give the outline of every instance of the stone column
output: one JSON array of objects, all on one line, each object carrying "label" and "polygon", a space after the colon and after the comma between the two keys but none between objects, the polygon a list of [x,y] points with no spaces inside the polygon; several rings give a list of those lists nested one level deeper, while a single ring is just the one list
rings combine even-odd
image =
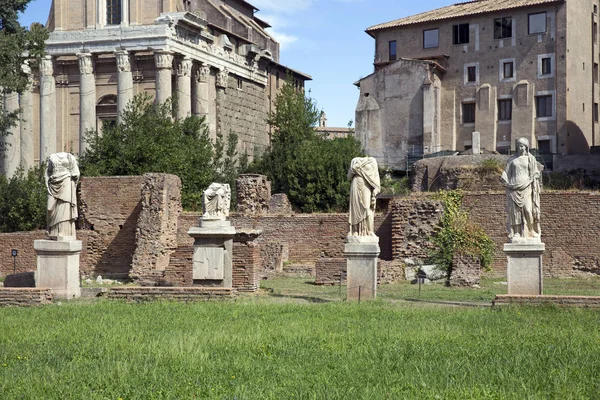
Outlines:
[{"label": "stone column", "polygon": [[96,88],[95,77],[93,73],[92,56],[90,53],[79,53],[77,56],[79,61],[80,79],[80,118],[79,141],[79,154],[82,155],[85,151],[87,147],[86,133],[87,131],[96,129]]},{"label": "stone column", "polygon": [[[17,114],[16,124],[8,129],[8,135],[4,136],[1,138],[5,145],[4,158],[0,153],[0,169],[6,177],[10,178],[14,175],[20,164],[20,125],[19,114]],[[4,93],[4,111],[6,114],[11,113],[18,112],[19,108],[19,96],[17,92]]]},{"label": "stone column", "polygon": [[173,53],[166,51],[156,51],[154,55],[156,67],[156,82],[155,87],[156,91],[155,102],[157,104],[161,104],[168,100],[172,95],[172,73]]},{"label": "stone column", "polygon": [[131,69],[131,64],[130,57],[127,51],[123,50],[119,50],[115,52],[116,57],[118,74],[117,87],[117,99],[118,121],[120,124],[122,121],[122,117],[126,107],[133,97],[133,79]]},{"label": "stone column", "polygon": [[224,125],[222,120],[224,112],[224,107],[226,100],[226,90],[228,86],[228,81],[229,71],[225,68],[218,70],[216,78],[216,87],[217,91],[216,96],[216,133],[223,135],[224,139],[227,136],[228,132],[223,132]]},{"label": "stone column", "polygon": [[28,77],[29,82],[27,87],[20,95],[21,122],[20,133],[20,147],[21,165],[27,170],[34,166],[34,149],[33,126],[33,97],[32,93],[33,87],[33,74],[31,73],[31,69],[27,63],[22,65],[22,70]]},{"label": "stone column", "polygon": [[56,102],[55,79],[53,75],[52,57],[47,55],[40,63],[40,163],[44,163],[50,155],[56,153]]},{"label": "stone column", "polygon": [[200,117],[205,117],[207,123],[208,123],[209,109],[209,94],[208,79],[210,75],[210,67],[206,64],[202,64],[197,70],[195,74],[194,99],[194,114]]},{"label": "stone column", "polygon": [[177,74],[177,119],[183,119],[191,115],[191,71],[193,63],[192,59],[186,57],[178,63]]}]

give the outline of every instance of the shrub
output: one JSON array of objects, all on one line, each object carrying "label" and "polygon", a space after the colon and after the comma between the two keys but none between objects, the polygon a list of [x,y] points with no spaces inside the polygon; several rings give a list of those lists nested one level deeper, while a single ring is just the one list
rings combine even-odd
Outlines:
[{"label": "shrub", "polygon": [[21,168],[17,171],[13,177],[9,179],[0,174],[0,232],[6,232],[27,231],[41,229],[46,226],[46,209],[47,191],[44,180],[45,166],[38,166],[26,172]]}]

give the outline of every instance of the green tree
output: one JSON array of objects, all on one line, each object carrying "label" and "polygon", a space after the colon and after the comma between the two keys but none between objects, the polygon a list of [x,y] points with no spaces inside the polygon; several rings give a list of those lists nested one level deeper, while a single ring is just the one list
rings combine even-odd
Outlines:
[{"label": "green tree", "polygon": [[249,167],[250,171],[267,175],[271,181],[273,191],[286,193],[291,203],[298,209],[304,212],[323,211],[344,211],[348,205],[349,182],[346,177],[348,167],[352,158],[360,155],[360,144],[352,137],[329,140],[316,133],[315,127],[320,115],[314,100],[295,88],[289,76],[275,100],[275,111],[269,115],[268,122],[273,129],[271,146],[265,153],[261,159],[255,162]]},{"label": "green tree", "polygon": [[47,191],[44,180],[45,166],[38,166],[26,172],[21,168],[9,179],[0,174],[0,232],[6,232],[27,231],[44,228],[46,224],[46,207]]},{"label": "green tree", "polygon": [[[18,23],[18,14],[24,11],[31,0],[1,0],[0,5],[0,85],[2,93],[21,92],[28,86],[28,77],[20,70],[24,59],[37,60],[44,54],[45,41],[48,37],[48,33],[40,23],[33,24],[29,30]],[[0,137],[8,135],[8,130],[15,125],[18,119],[18,112],[6,113],[0,101]],[[6,143],[0,139],[0,157],[5,149]]]},{"label": "green tree", "polygon": [[160,172],[178,175],[182,181],[182,202],[186,208],[196,209],[201,206],[202,197],[201,192],[210,184],[211,174],[208,167],[211,160],[211,146],[204,121],[193,116],[182,120],[172,120],[169,102],[155,107],[147,93],[135,97],[124,112],[122,123],[106,126],[101,136],[95,130],[87,133],[89,144],[88,150],[81,156],[80,165],[83,176],[140,175],[151,172]]}]

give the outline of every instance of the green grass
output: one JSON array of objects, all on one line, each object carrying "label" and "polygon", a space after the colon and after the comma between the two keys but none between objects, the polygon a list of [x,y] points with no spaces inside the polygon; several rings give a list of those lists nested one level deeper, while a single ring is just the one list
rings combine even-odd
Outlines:
[{"label": "green grass", "polygon": [[0,308],[0,398],[6,399],[294,399],[597,399],[600,388],[597,372],[600,368],[600,313],[594,310],[541,307],[469,308],[385,301],[354,303],[338,302],[303,304],[276,303],[271,301],[271,295],[233,301],[182,304],[165,302],[134,304],[106,301],[89,304],[74,302],[31,308]]},{"label": "green grass", "polygon": [[[479,288],[466,288],[446,287],[443,282],[436,282],[429,284],[421,285],[421,290],[419,295],[419,286],[404,282],[392,284],[383,284],[378,286],[378,298],[386,300],[411,300],[483,303],[490,303],[497,294],[507,294],[507,285],[501,283],[506,279],[492,278],[487,278],[482,280]],[[346,286],[319,286],[313,284],[315,278],[275,278],[261,282],[261,287],[280,298],[295,299],[305,299],[311,301],[333,301],[346,300]],[[600,296],[600,277],[591,277],[589,278],[544,279],[544,294],[553,295],[593,295]]]}]

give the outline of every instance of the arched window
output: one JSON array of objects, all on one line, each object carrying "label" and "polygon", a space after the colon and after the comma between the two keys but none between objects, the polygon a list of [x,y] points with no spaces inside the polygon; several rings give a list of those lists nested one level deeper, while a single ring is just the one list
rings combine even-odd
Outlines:
[{"label": "arched window", "polygon": [[117,96],[113,94],[109,94],[100,98],[96,106],[96,110],[97,122],[96,127],[97,131],[101,134],[103,130],[106,126],[116,124],[117,120]]},{"label": "arched window", "polygon": [[106,25],[119,25],[122,20],[122,0],[106,0]]}]

